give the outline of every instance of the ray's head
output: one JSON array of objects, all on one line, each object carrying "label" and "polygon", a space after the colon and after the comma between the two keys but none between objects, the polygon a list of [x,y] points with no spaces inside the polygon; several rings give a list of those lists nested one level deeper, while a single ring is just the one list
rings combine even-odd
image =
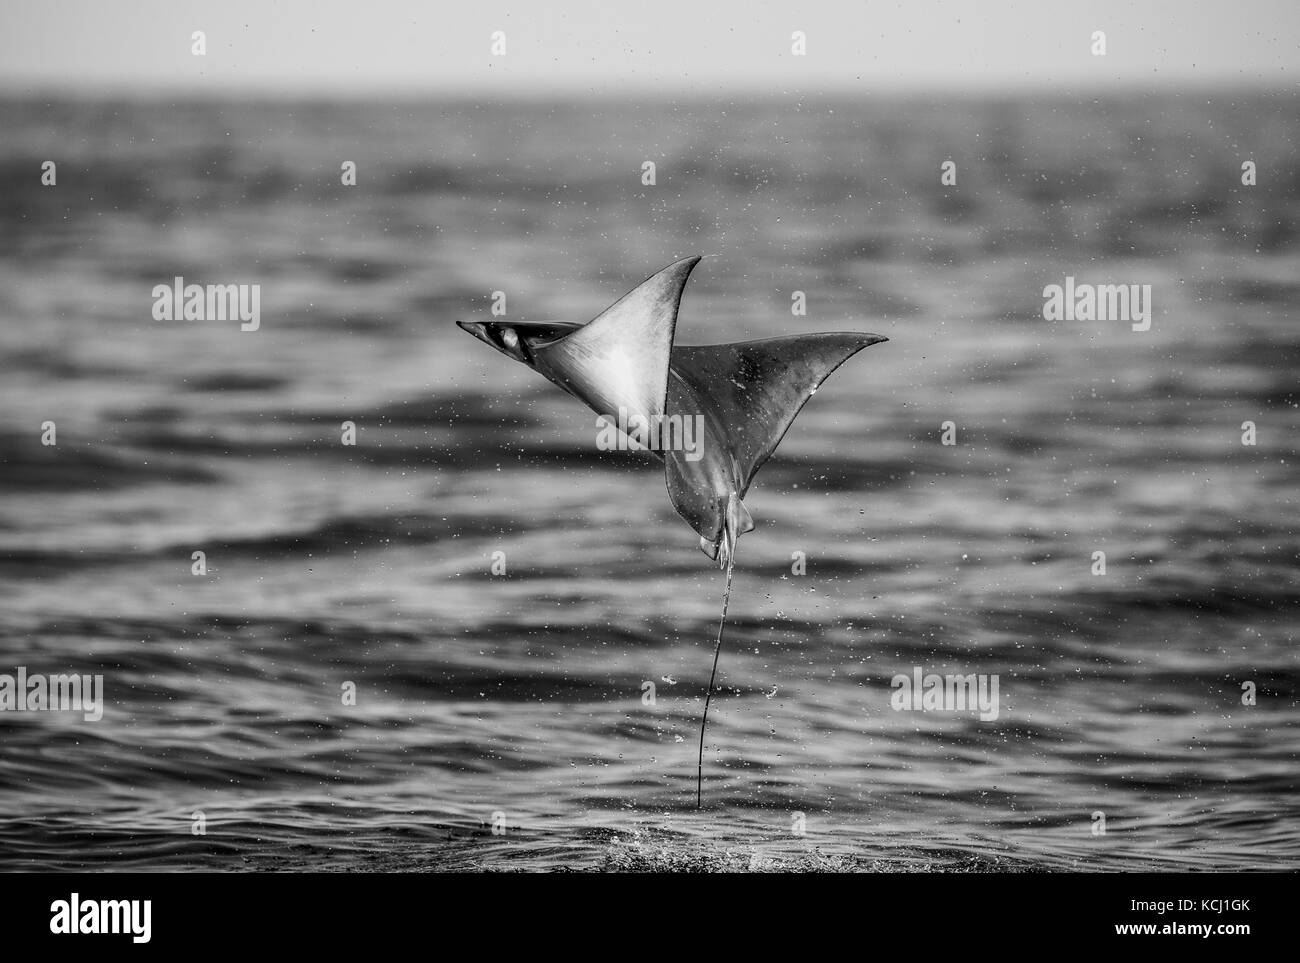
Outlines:
[{"label": "ray's head", "polygon": [[524,343],[514,326],[505,322],[479,322],[459,321],[458,326],[480,340],[513,359],[527,364],[529,361]]}]

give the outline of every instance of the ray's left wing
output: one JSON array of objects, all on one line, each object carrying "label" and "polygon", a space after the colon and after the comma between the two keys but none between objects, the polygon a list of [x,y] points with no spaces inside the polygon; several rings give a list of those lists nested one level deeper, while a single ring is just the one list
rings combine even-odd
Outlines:
[{"label": "ray's left wing", "polygon": [[683,287],[701,257],[693,256],[675,262],[643,282],[592,321],[551,343],[537,347],[533,352],[533,364],[538,371],[579,398],[596,412],[617,419],[621,408],[626,410],[629,423],[635,418],[642,418],[647,426],[665,413],[670,354]]}]

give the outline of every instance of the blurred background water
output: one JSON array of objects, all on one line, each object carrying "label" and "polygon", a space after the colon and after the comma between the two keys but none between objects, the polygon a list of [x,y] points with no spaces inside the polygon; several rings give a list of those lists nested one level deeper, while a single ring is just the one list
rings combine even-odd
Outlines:
[{"label": "blurred background water", "polygon": [[[1300,116],[1294,95],[1134,96],[1110,99],[643,100],[322,102],[11,99],[0,112],[0,671],[103,673],[108,708],[96,724],[70,714],[0,713],[0,864],[7,868],[840,868],[1251,869],[1300,865],[1296,619],[1300,603],[1296,452],[1300,282]],[[810,402],[746,499],[759,527],[743,538],[705,758],[705,811],[693,811],[696,738],[722,585],[645,455],[597,451],[594,415],[544,381],[456,329],[455,320],[490,319],[491,292],[506,291],[509,319],[586,321],[657,268],[690,253],[710,253],[687,287],[677,338],[695,344],[825,330],[875,331],[892,339],[853,358]],[[1001,717],[892,711],[890,678],[913,669],[999,675]],[[1120,321],[1043,321],[1043,288],[1070,275],[1081,282],[1151,284],[1155,311],[1148,333]],[[152,320],[152,287],[178,276],[194,284],[261,284],[261,330],[242,334],[237,322]],[[57,160],[57,187],[38,184],[45,159]],[[1242,160],[1259,164],[1258,186],[1241,185]],[[807,292],[808,316],[791,316],[791,292]],[[41,446],[41,422],[57,422],[57,447]],[[343,420],[359,426],[357,446],[340,444]],[[958,185],[939,185],[940,164],[952,159]],[[356,187],[339,183],[344,160],[358,164]],[[952,420],[960,443],[940,445],[940,423]],[[1242,446],[1242,422],[1257,423],[1258,445]],[[641,184],[642,162],[656,162],[657,185]],[[209,572],[191,575],[191,552],[202,550]]]}]

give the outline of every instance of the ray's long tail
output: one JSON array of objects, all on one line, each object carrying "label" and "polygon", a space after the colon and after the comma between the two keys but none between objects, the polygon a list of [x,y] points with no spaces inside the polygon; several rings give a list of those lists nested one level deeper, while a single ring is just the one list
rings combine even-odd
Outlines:
[{"label": "ray's long tail", "polygon": [[707,690],[701,722],[697,768],[697,810],[702,807],[702,761],[705,730],[710,702],[715,680],[732,582],[734,559],[734,543],[725,554],[726,581],[721,615],[719,623],[712,668]]}]

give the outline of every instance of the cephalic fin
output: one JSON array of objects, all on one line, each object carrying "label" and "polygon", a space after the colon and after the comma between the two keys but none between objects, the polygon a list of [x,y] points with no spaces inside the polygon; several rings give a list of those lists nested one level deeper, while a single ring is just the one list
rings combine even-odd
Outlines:
[{"label": "cephalic fin", "polygon": [[701,257],[693,256],[675,262],[643,282],[593,320],[553,342],[535,348],[532,361],[536,369],[571,392],[599,414],[618,420],[621,408],[626,411],[629,425],[640,417],[647,427],[665,414],[668,374],[678,311],[686,280]]}]

